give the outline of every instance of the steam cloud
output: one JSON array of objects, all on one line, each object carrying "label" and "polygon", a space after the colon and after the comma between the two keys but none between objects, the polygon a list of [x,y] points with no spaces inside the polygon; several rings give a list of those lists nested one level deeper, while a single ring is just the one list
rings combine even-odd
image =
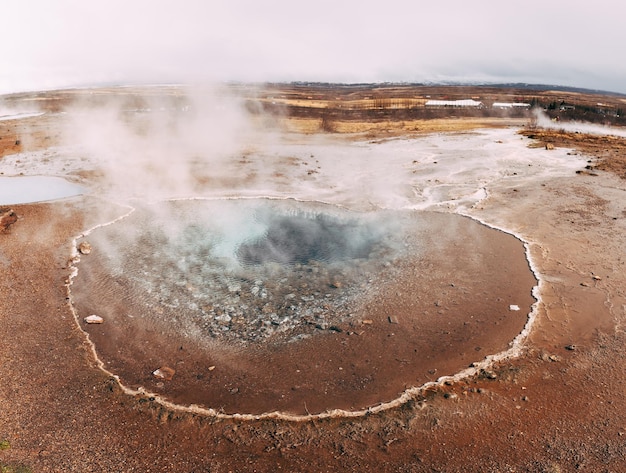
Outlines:
[{"label": "steam cloud", "polygon": [[547,129],[563,130],[568,132],[601,135],[611,135],[615,136],[626,137],[626,131],[622,129],[597,124],[574,121],[557,121],[553,120],[544,112],[541,109],[537,108],[533,110],[536,121],[536,126]]},{"label": "steam cloud", "polygon": [[117,197],[166,198],[170,197],[189,196],[191,190],[197,187],[199,176],[211,177],[219,171],[240,146],[251,124],[240,99],[225,91],[212,88],[191,90],[183,96],[180,88],[173,88],[165,95],[133,97],[130,93],[127,97],[107,97],[99,103],[79,102],[69,110],[65,133],[66,141],[92,161],[96,169],[103,172],[108,189]]}]

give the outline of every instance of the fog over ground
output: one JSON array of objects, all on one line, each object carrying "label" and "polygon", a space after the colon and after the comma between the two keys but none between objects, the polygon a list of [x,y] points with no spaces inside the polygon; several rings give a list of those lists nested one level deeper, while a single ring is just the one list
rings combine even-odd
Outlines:
[{"label": "fog over ground", "polygon": [[622,17],[623,5],[615,0],[588,2],[580,0],[528,1],[521,3],[498,3],[487,0],[435,2],[353,0],[304,2],[281,0],[254,1],[250,0],[116,0],[87,2],[76,0],[7,0],[2,3],[3,26],[0,30],[0,93],[99,84],[232,81],[327,81],[331,82],[438,81],[521,82],[574,86],[626,93],[626,63],[620,60],[623,35]]}]

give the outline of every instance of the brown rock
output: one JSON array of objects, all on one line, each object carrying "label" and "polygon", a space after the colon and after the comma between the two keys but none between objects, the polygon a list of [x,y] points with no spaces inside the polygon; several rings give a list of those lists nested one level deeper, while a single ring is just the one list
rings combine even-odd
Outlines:
[{"label": "brown rock", "polygon": [[84,322],[88,324],[102,324],[104,321],[105,320],[101,317],[97,315],[91,315],[84,318]]},{"label": "brown rock", "polygon": [[78,250],[82,255],[86,255],[90,254],[92,250],[92,247],[88,242],[84,241],[78,245]]},{"label": "brown rock", "polygon": [[172,379],[175,373],[175,370],[171,368],[166,366],[162,366],[156,370],[152,373],[155,378],[166,380],[168,381]]},{"label": "brown rock", "polygon": [[4,232],[8,230],[11,225],[16,222],[18,218],[14,211],[10,209],[0,209],[0,231]]}]

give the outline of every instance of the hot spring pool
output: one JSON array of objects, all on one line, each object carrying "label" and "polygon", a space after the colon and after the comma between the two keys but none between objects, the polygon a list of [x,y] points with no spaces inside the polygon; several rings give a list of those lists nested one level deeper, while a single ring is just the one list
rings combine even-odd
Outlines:
[{"label": "hot spring pool", "polygon": [[[83,277],[75,286],[74,292],[88,292],[94,300],[118,296],[129,302],[126,311],[153,323],[177,326],[177,330],[199,339],[258,342],[279,333],[297,337],[305,336],[311,327],[328,328],[350,316],[354,306],[378,276],[392,272],[394,264],[408,252],[419,253],[419,220],[409,213],[385,212],[359,214],[327,205],[289,201],[257,200],[219,200],[170,202],[140,209],[121,223],[99,229],[88,237],[95,251],[80,269]],[[119,317],[103,304],[92,309],[111,318]]]},{"label": "hot spring pool", "polygon": [[[523,329],[534,300],[531,291],[536,282],[526,260],[522,243],[511,235],[487,227],[468,218],[448,213],[402,211],[355,212],[320,203],[285,200],[173,200],[143,206],[115,223],[95,229],[86,238],[93,251],[81,256],[71,288],[71,298],[79,320],[93,313],[104,318],[103,325],[83,325],[104,365],[127,386],[158,392],[177,402],[221,409],[228,413],[260,413],[278,410],[298,413],[319,412],[334,408],[357,409],[393,399],[406,388],[456,372],[488,354],[502,352]],[[152,372],[165,365],[176,373],[171,380],[156,379]],[[512,312],[511,305],[519,306],[521,310]]]}]

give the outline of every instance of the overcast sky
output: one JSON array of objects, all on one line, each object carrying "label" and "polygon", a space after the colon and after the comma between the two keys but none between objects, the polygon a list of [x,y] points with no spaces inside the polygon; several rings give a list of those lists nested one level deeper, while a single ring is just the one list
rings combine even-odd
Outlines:
[{"label": "overcast sky", "polygon": [[526,0],[518,3],[492,0],[374,0],[106,0],[2,0],[2,25],[0,29],[0,92],[128,82],[158,83],[203,82],[214,80],[257,81],[405,82],[440,81],[523,82],[574,86],[626,93],[626,31],[624,3],[616,0]]}]

